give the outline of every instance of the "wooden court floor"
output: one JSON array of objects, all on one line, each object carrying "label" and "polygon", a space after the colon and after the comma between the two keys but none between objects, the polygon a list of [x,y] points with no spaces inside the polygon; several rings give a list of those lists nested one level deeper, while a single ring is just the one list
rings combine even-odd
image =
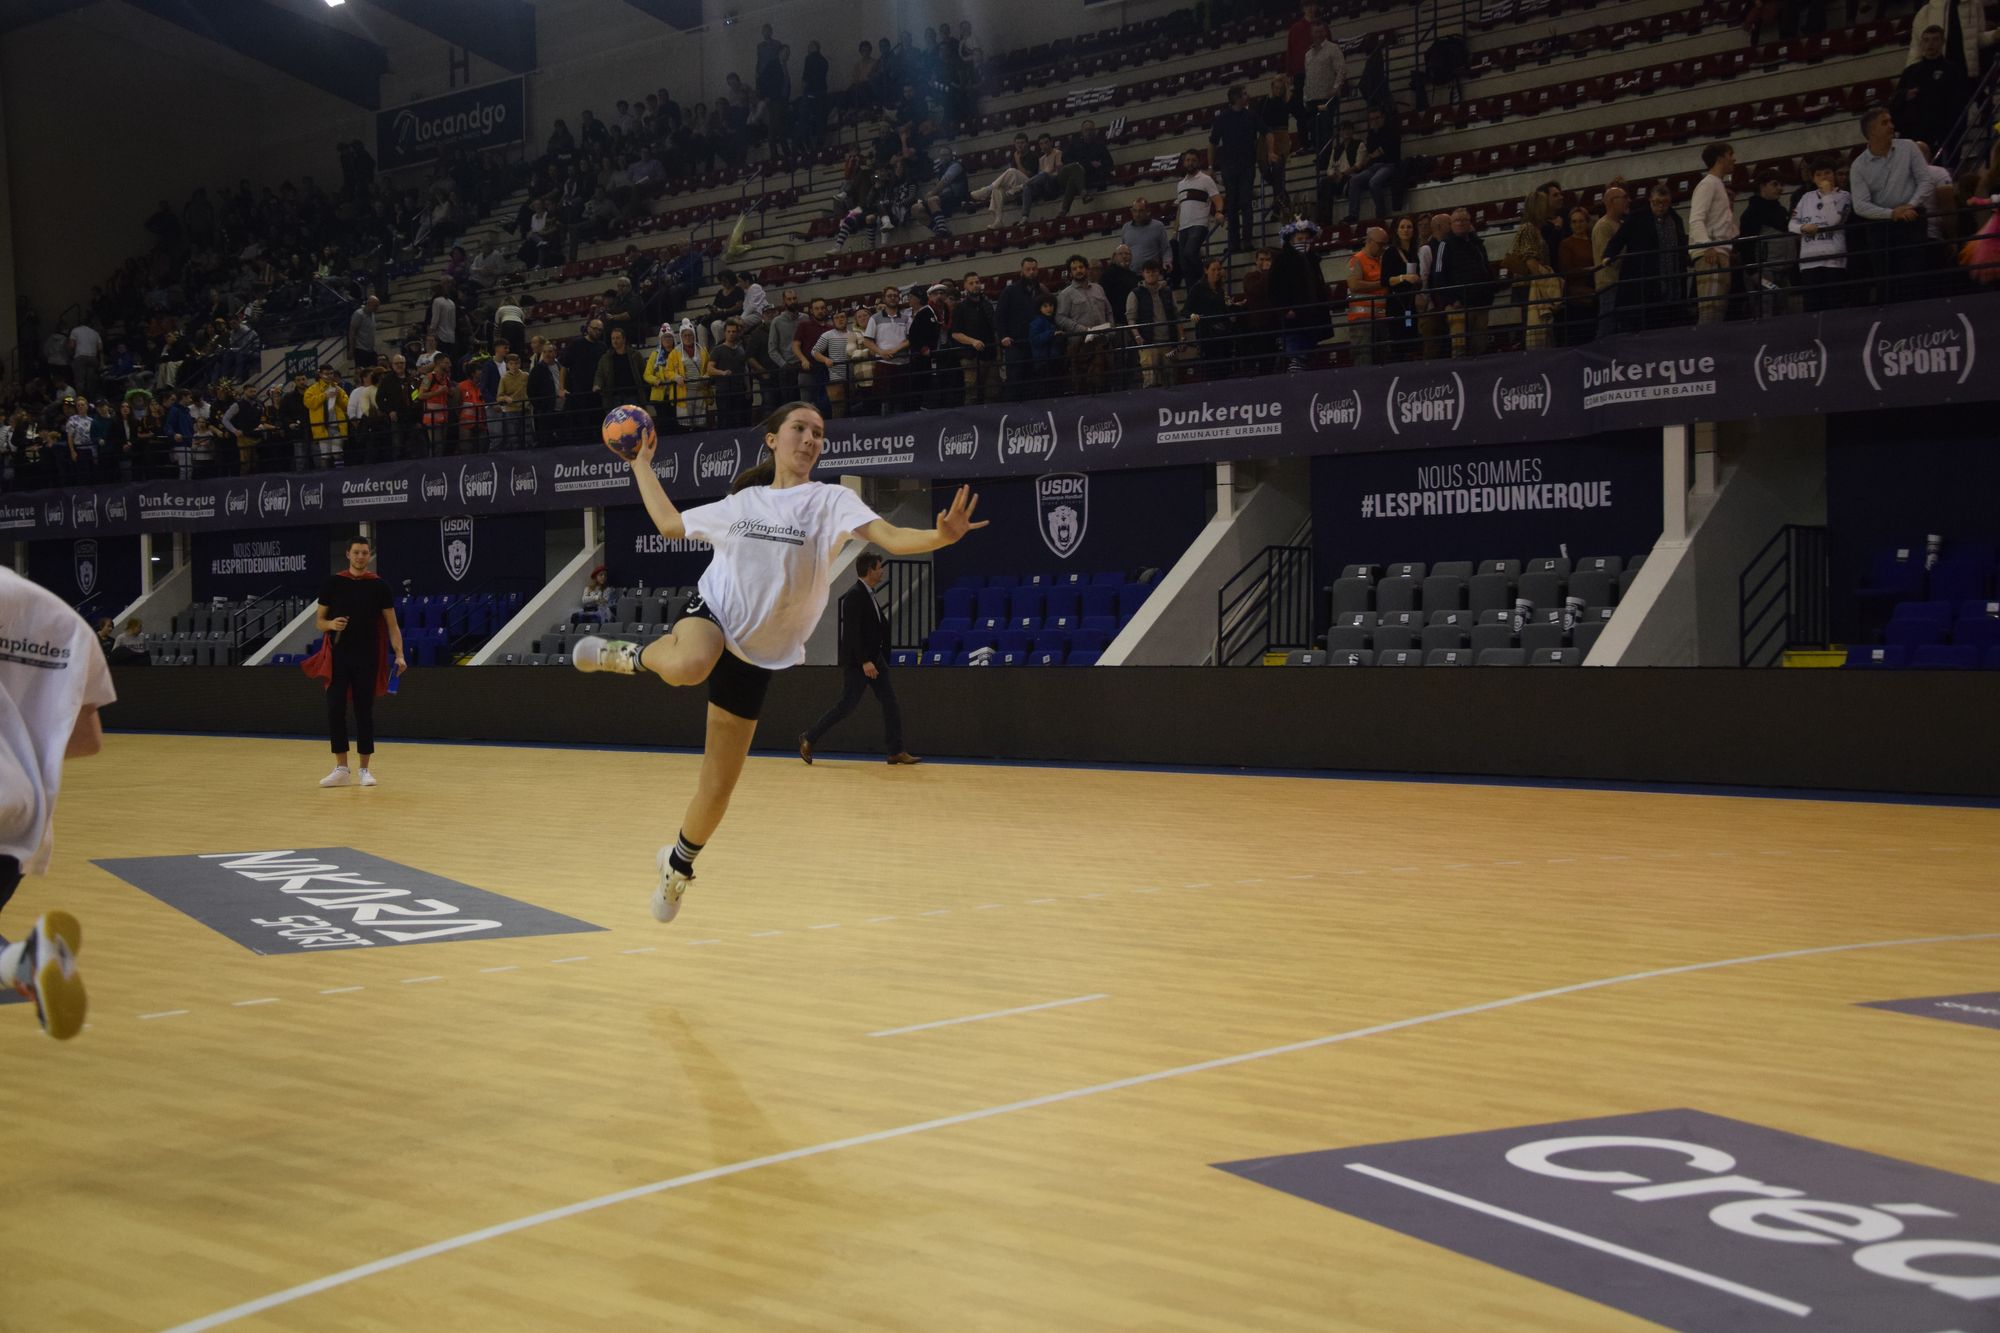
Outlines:
[{"label": "wooden court floor", "polygon": [[[696,761],[685,754],[388,745],[379,789],[322,791],[323,746],[292,741],[112,735],[101,757],[71,766],[53,875],[25,884],[0,929],[59,904],[83,919],[93,1023],[67,1047],[43,1039],[23,1005],[0,1006],[0,1329],[1615,1330],[1657,1326],[1621,1310],[1215,1169],[1215,1163],[1684,1106],[1999,1183],[2000,1031],[1856,1007],[1866,1001],[2000,990],[2000,811],[1930,806],[1175,773],[755,759],[676,924],[647,915],[653,849],[672,834]],[[92,864],[92,860],[313,848],[352,848],[603,927],[598,931],[262,956]]]}]

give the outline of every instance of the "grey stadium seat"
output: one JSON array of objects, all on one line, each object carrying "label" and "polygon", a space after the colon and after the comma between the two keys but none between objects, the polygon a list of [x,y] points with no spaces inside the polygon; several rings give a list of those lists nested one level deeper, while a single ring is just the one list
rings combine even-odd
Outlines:
[{"label": "grey stadium seat", "polygon": [[1420,562],[1391,563],[1384,567],[1382,578],[1409,578],[1421,581],[1428,572],[1425,564]]},{"label": "grey stadium seat", "polygon": [[1473,621],[1472,612],[1459,610],[1443,610],[1430,613],[1429,622],[1421,633],[1422,646],[1427,652],[1442,649],[1462,649],[1468,645],[1468,637]]},{"label": "grey stadium seat", "polygon": [[1371,610],[1344,612],[1338,616],[1335,623],[1339,627],[1373,629],[1379,622],[1378,614]]},{"label": "grey stadium seat", "polygon": [[1466,604],[1467,578],[1456,575],[1434,572],[1422,581],[1421,589],[1422,603],[1427,610],[1464,608]]},{"label": "grey stadium seat", "polygon": [[527,665],[534,666],[543,666],[547,664],[548,660],[548,655],[538,652],[529,654],[527,658]]},{"label": "grey stadium seat", "polygon": [[1474,627],[1470,634],[1470,647],[1476,652],[1515,650],[1517,645],[1511,623],[1503,624],[1481,624]]},{"label": "grey stadium seat", "polygon": [[1327,632],[1327,647],[1330,652],[1363,650],[1370,648],[1372,630],[1368,628],[1344,626],[1336,626]]},{"label": "grey stadium seat", "polygon": [[1559,573],[1567,576],[1573,569],[1572,562],[1564,555],[1554,557],[1542,557],[1529,560],[1522,573]]},{"label": "grey stadium seat", "polygon": [[1615,571],[1581,569],[1571,575],[1568,584],[1568,595],[1582,597],[1589,606],[1613,605],[1618,598],[1618,586],[1619,574]]},{"label": "grey stadium seat", "polygon": [[1468,649],[1435,649],[1426,653],[1425,665],[1431,667],[1445,666],[1450,667],[1468,667],[1474,665],[1474,657]]},{"label": "grey stadium seat", "polygon": [[1495,647],[1477,650],[1476,664],[1483,667],[1489,666],[1518,667],[1527,665],[1527,655],[1524,649],[1513,647]]},{"label": "grey stadium seat", "polygon": [[1422,585],[1418,577],[1392,576],[1380,580],[1375,586],[1375,606],[1378,612],[1396,612],[1419,609]]},{"label": "grey stadium seat", "polygon": [[1370,666],[1374,665],[1375,653],[1366,649],[1352,649],[1329,652],[1329,665],[1338,666]]},{"label": "grey stadium seat", "polygon": [[1293,650],[1287,653],[1286,666],[1320,666],[1326,664],[1326,654],[1320,651],[1312,650]]},{"label": "grey stadium seat", "polygon": [[1372,605],[1373,581],[1361,578],[1344,577],[1335,581],[1332,587],[1332,609],[1336,616],[1369,610]]},{"label": "grey stadium seat", "polygon": [[1605,621],[1586,620],[1576,624],[1572,632],[1574,646],[1579,655],[1587,655],[1603,631]]},{"label": "grey stadium seat", "polygon": [[1534,651],[1530,661],[1531,666],[1577,666],[1581,664],[1582,655],[1572,648],[1545,648]]},{"label": "grey stadium seat", "polygon": [[1565,632],[1561,622],[1533,622],[1524,626],[1519,636],[1519,646],[1533,654],[1546,650],[1565,647]]},{"label": "grey stadium seat", "polygon": [[1416,650],[1379,651],[1374,664],[1379,667],[1405,667],[1420,666],[1424,664],[1423,654]]},{"label": "grey stadium seat", "polygon": [[1481,561],[1469,584],[1469,608],[1478,611],[1512,607],[1515,583],[1520,573],[1520,562],[1516,560],[1496,560]]},{"label": "grey stadium seat", "polygon": [[1532,570],[1523,573],[1517,581],[1517,596],[1526,599],[1539,608],[1561,604],[1566,593],[1567,573],[1553,570]]}]

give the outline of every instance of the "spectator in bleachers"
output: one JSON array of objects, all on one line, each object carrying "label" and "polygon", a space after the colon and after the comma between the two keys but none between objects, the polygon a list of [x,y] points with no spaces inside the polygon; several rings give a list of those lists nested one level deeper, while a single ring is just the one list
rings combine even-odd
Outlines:
[{"label": "spectator in bleachers", "polygon": [[1171,290],[1163,281],[1164,275],[1159,260],[1151,260],[1143,267],[1139,284],[1124,299],[1124,323],[1130,327],[1137,348],[1143,386],[1149,388],[1169,387],[1173,382],[1173,355],[1180,342],[1179,316]]},{"label": "spectator in bleachers", "polygon": [[1268,94],[1257,103],[1259,126],[1258,162],[1269,200],[1265,213],[1266,220],[1279,221],[1290,216],[1292,211],[1286,178],[1291,152],[1291,121],[1294,106],[1293,83],[1288,76],[1281,74],[1271,79]]},{"label": "spectator in bleachers", "polygon": [[[128,482],[138,479],[143,441],[138,429],[144,419],[129,396],[120,400],[109,416],[105,429],[104,457],[116,464],[118,481]],[[254,467],[254,451],[248,461]],[[243,470],[246,474],[252,467],[247,466]]]},{"label": "spectator in bleachers", "polygon": [[[1231,254],[1245,253],[1252,248],[1256,165],[1261,137],[1259,118],[1250,106],[1247,91],[1241,85],[1229,87],[1226,106],[1216,117],[1209,135],[1211,158],[1221,177],[1230,230],[1229,248]],[[1184,287],[1196,280],[1199,271],[1191,270],[1180,273],[1179,280]]]},{"label": "spectator in bleachers", "polygon": [[807,305],[805,313],[796,322],[789,345],[793,362],[798,371],[800,396],[823,406],[825,402],[823,369],[813,360],[812,351],[818,340],[830,326],[827,301],[823,298],[814,298]]},{"label": "spectator in bleachers", "polygon": [[1102,285],[1091,280],[1089,261],[1080,255],[1071,255],[1065,264],[1071,281],[1056,295],[1057,327],[1063,332],[1070,360],[1073,390],[1078,393],[1103,392],[1108,368],[1112,329],[1116,322]]},{"label": "spectator in bleachers", "polygon": [[1313,29],[1313,44],[1306,53],[1300,91],[1305,114],[1300,119],[1300,129],[1308,145],[1316,149],[1328,140],[1339,123],[1340,96],[1347,79],[1347,67],[1344,52],[1339,44],[1332,40],[1326,23],[1317,23]]},{"label": "spectator in bleachers", "polygon": [[1703,149],[1702,159],[1707,170],[1696,185],[1690,202],[1689,223],[1692,244],[1698,251],[1693,257],[1697,295],[1697,323],[1719,323],[1727,317],[1734,253],[1733,245],[1740,231],[1727,181],[1736,163],[1734,149],[1726,143],[1711,143]]},{"label": "spectator in bleachers", "polygon": [[518,449],[527,442],[527,372],[523,369],[520,354],[509,350],[504,357],[505,367],[490,398],[488,419],[495,447],[502,449]]},{"label": "spectator in bleachers", "polygon": [[1419,252],[1421,285],[1419,327],[1423,337],[1422,356],[1428,359],[1441,359],[1448,352],[1448,323],[1443,309],[1431,294],[1432,288],[1442,282],[1436,275],[1445,240],[1451,235],[1451,214],[1441,212],[1432,215]]},{"label": "spectator in bleachers", "polygon": [[[683,322],[663,360],[658,383],[664,391],[663,410],[655,415],[659,428],[670,432],[677,428],[684,431],[700,430],[712,421],[712,366],[708,350],[701,347],[692,322]],[[652,381],[655,372],[648,370],[647,378]]]},{"label": "spectator in bleachers", "polygon": [[594,411],[606,412],[618,406],[644,406],[649,396],[640,352],[630,345],[624,327],[613,327],[609,333],[609,345],[597,362],[593,378],[596,401]]},{"label": "spectator in bleachers", "polygon": [[1051,135],[1044,133],[1036,141],[1037,172],[1023,192],[1023,216],[1033,203],[1060,197],[1062,202],[1057,216],[1068,216],[1075,202],[1085,191],[1085,172],[1080,164],[1067,161],[1061,146]]},{"label": "spectator in bleachers", "polygon": [[740,428],[748,425],[750,416],[750,368],[748,354],[742,343],[742,325],[740,319],[732,318],[724,322],[721,340],[709,349],[709,376],[714,396],[714,425],[726,428]]},{"label": "spectator in bleachers", "polygon": [[1377,225],[1367,228],[1363,246],[1352,253],[1348,267],[1346,317],[1348,324],[1348,339],[1353,365],[1362,366],[1375,364],[1377,338],[1386,329],[1386,300],[1388,289],[1385,279],[1384,262],[1388,238],[1386,231]]},{"label": "spectator in bleachers", "polygon": [[829,316],[829,327],[822,333],[811,349],[812,360],[819,366],[823,379],[822,384],[832,415],[837,418],[846,416],[849,384],[850,317],[845,305],[834,307]]},{"label": "spectator in bleachers", "polygon": [[955,312],[951,338],[958,347],[963,380],[963,400],[966,405],[981,405],[999,400],[999,338],[995,306],[984,294],[984,281],[976,271],[965,275]]},{"label": "spectator in bleachers", "polygon": [[926,302],[916,307],[912,314],[909,338],[912,386],[906,400],[910,407],[942,408],[955,405],[962,396],[963,381],[960,377],[956,343],[950,339],[953,317],[950,286],[937,282],[927,289]]},{"label": "spectator in bleachers", "polygon": [[1495,272],[1482,240],[1472,229],[1469,211],[1460,207],[1451,214],[1451,231],[1438,248],[1430,292],[1434,305],[1444,312],[1450,336],[1452,358],[1483,355],[1487,344],[1487,330],[1495,288]]},{"label": "spectator in bleachers", "polygon": [[1216,216],[1218,199],[1226,206],[1227,200],[1214,178],[1201,168],[1199,156],[1193,149],[1182,153],[1182,175],[1176,187],[1177,228],[1175,242],[1174,268],[1183,287],[1195,280],[1203,269],[1205,246]]},{"label": "spectator in bleachers", "polygon": [[1031,350],[1031,367],[1020,397],[1032,398],[1042,394],[1058,392],[1061,378],[1062,334],[1057,321],[1057,303],[1055,297],[1042,288],[1038,300],[1037,313],[1030,325],[1028,340]]},{"label": "spectator in bleachers", "polygon": [[1626,189],[1614,183],[1605,192],[1605,213],[1591,228],[1591,246],[1595,270],[1594,281],[1597,304],[1597,336],[1607,337],[1629,325],[1619,314],[1622,267],[1622,242],[1613,247],[1623,228],[1629,211],[1630,197]]},{"label": "spectator in bleachers", "polygon": [[1945,143],[1961,118],[1971,94],[1971,80],[1965,60],[1945,57],[1946,29],[1933,22],[1920,31],[1913,56],[1900,75],[1889,106],[1899,127],[1916,139],[1933,144]]},{"label": "spectator in bleachers", "polygon": [[1132,266],[1141,267],[1149,260],[1159,260],[1165,271],[1172,263],[1172,250],[1166,225],[1152,216],[1150,201],[1141,197],[1131,204],[1131,218],[1120,230],[1120,244],[1130,252]]},{"label": "spectator in bleachers", "polygon": [[1022,258],[1017,276],[1008,283],[996,305],[996,325],[1001,338],[1002,361],[1005,369],[1008,399],[1017,401],[1032,397],[1027,385],[1034,376],[1034,350],[1031,344],[1031,331],[1045,290],[1040,280],[1038,260],[1030,256]]},{"label": "spectator in bleachers", "polygon": [[[195,422],[191,412],[178,391],[169,389],[162,399],[164,408],[163,431],[179,480],[186,481],[193,479]],[[302,392],[296,382],[306,379],[301,375],[295,379],[295,392]]]},{"label": "spectator in bleachers", "polygon": [[427,335],[435,339],[438,350],[455,361],[459,354],[459,310],[448,279],[434,283],[426,328]]},{"label": "spectator in bleachers", "polygon": [[[1115,324],[1127,322],[1125,316],[1128,298],[1141,281],[1140,274],[1142,270],[1134,265],[1131,248],[1121,243],[1113,248],[1110,256],[1094,273],[1095,280],[1102,287]],[[1155,260],[1161,264],[1161,272],[1165,273],[1164,261]]]},{"label": "spectator in bleachers", "polygon": [[776,400],[782,402],[794,401],[800,397],[801,362],[797,358],[795,343],[798,326],[802,318],[799,293],[793,288],[782,292],[780,304],[768,322],[767,359],[774,372]]},{"label": "spectator in bleachers", "polygon": [[1404,360],[1415,356],[1419,349],[1418,305],[1423,283],[1421,250],[1417,219],[1412,215],[1397,220],[1383,256],[1386,297],[1386,322],[1377,346],[1377,362]]},{"label": "spectator in bleachers", "polygon": [[375,365],[377,359],[376,336],[376,313],[380,303],[378,298],[372,294],[354,308],[349,320],[346,339],[349,364],[356,370]]},{"label": "spectator in bleachers", "polygon": [[1877,106],[1863,113],[1860,124],[1867,144],[1850,166],[1852,211],[1863,223],[1876,278],[1883,280],[1877,299],[1887,301],[1909,296],[1897,280],[1916,274],[1925,264],[1925,231],[1921,200],[1932,184],[1926,164],[1912,141],[1898,137],[1890,111]]},{"label": "spectator in bleachers", "polygon": [[1744,268],[1746,287],[1752,292],[1754,312],[1760,315],[1791,314],[1797,305],[1788,290],[1795,284],[1798,244],[1790,232],[1791,212],[1781,200],[1782,184],[1777,172],[1768,170],[1758,173],[1753,193],[1740,216],[1736,261]]},{"label": "spectator in bleachers", "polygon": [[459,390],[453,380],[450,359],[440,355],[433,360],[416,392],[422,406],[422,421],[430,452],[434,454],[456,453],[459,424]]},{"label": "spectator in bleachers", "polygon": [[1399,130],[1391,124],[1380,106],[1370,106],[1367,116],[1367,131],[1359,165],[1349,180],[1347,226],[1359,222],[1363,196],[1372,196],[1378,218],[1390,218],[1389,196],[1402,160]]},{"label": "spectator in bleachers", "polygon": [[[1319,5],[1307,2],[1302,8],[1301,15],[1288,26],[1282,72],[1288,79],[1287,96],[1289,102],[1292,93],[1302,89],[1310,52],[1316,40],[1316,30],[1320,25]],[[1306,111],[1302,102],[1292,108],[1299,119],[1299,127],[1302,133],[1307,132],[1305,123]]]},{"label": "spectator in bleachers", "polygon": [[67,464],[61,474],[66,485],[89,485],[97,479],[97,451],[87,398],[73,392],[65,396],[66,417],[63,424]]},{"label": "spectator in bleachers", "polygon": [[1517,229],[1515,243],[1502,266],[1502,274],[1513,278],[1518,286],[1523,307],[1524,348],[1545,349],[1553,344],[1554,325],[1560,314],[1563,292],[1562,280],[1556,275],[1539,227],[1523,226]]},{"label": "spectator in bleachers", "polygon": [[1568,228],[1556,252],[1556,270],[1564,284],[1564,311],[1560,328],[1560,337],[1565,345],[1576,345],[1590,341],[1596,312],[1595,265],[1592,243],[1593,219],[1588,209],[1579,205],[1569,210],[1567,217]]},{"label": "spectator in bleachers", "polygon": [[1281,228],[1282,246],[1275,251],[1269,273],[1269,301],[1278,314],[1281,344],[1288,369],[1296,372],[1308,369],[1319,344],[1332,332],[1331,290],[1326,282],[1320,262],[1312,253],[1312,245],[1318,234],[1317,224],[1298,218]]},{"label": "spectator in bleachers", "polygon": [[985,186],[971,192],[971,201],[987,203],[992,224],[997,226],[1001,219],[1005,199],[1018,197],[1021,201],[1021,215],[1024,221],[1032,201],[1024,191],[1040,168],[1024,134],[1017,134],[1009,148],[1006,163],[992,181]]},{"label": "spectator in bleachers", "polygon": [[1223,291],[1227,264],[1219,257],[1207,260],[1201,280],[1187,289],[1184,307],[1204,379],[1220,378],[1228,372],[1225,362],[1231,350],[1229,302]]},{"label": "spectator in bleachers", "polygon": [[1941,53],[1943,57],[1963,67],[1970,82],[1977,82],[1988,53],[2000,42],[2000,29],[1990,26],[1982,0],[1926,0],[1912,18],[1908,64],[1923,60],[1923,44],[1926,33],[1935,26],[1942,36]]},{"label": "spectator in bleachers", "polygon": [[1082,170],[1084,179],[1083,201],[1090,203],[1096,194],[1111,188],[1114,163],[1103,131],[1094,120],[1085,119],[1078,134],[1065,146],[1065,156]]}]

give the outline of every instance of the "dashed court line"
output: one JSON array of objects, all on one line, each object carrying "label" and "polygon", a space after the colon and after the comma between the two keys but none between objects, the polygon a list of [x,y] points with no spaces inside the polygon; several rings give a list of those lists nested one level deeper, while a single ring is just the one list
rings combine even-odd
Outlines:
[{"label": "dashed court line", "polygon": [[265,997],[232,1002],[232,1007],[248,1007],[279,1003],[278,997]]}]

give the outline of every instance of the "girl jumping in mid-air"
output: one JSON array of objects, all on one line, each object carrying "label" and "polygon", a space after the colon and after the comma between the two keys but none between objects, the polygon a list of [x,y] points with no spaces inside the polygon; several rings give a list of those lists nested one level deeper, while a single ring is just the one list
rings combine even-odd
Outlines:
[{"label": "girl jumping in mid-air", "polygon": [[774,411],[762,427],[770,458],[737,476],[728,498],[681,512],[670,502],[651,466],[656,443],[644,444],[630,462],[640,494],[661,535],[670,540],[697,539],[715,548],[696,595],[669,634],[646,645],[589,636],[573,646],[572,661],[578,670],[635,674],[643,668],[675,687],[708,683],[706,738],[698,783],[674,845],[660,849],[651,911],[661,922],[672,921],[693,872],[694,861],[721,821],[746,759],[772,674],[803,661],[805,643],[826,608],[832,561],[850,538],[872,543],[891,555],[918,554],[951,545],[987,523],[972,521],[977,499],[962,485],[932,530],[890,525],[845,487],[811,480],[824,442],[824,421],[815,407],[794,401]]}]

